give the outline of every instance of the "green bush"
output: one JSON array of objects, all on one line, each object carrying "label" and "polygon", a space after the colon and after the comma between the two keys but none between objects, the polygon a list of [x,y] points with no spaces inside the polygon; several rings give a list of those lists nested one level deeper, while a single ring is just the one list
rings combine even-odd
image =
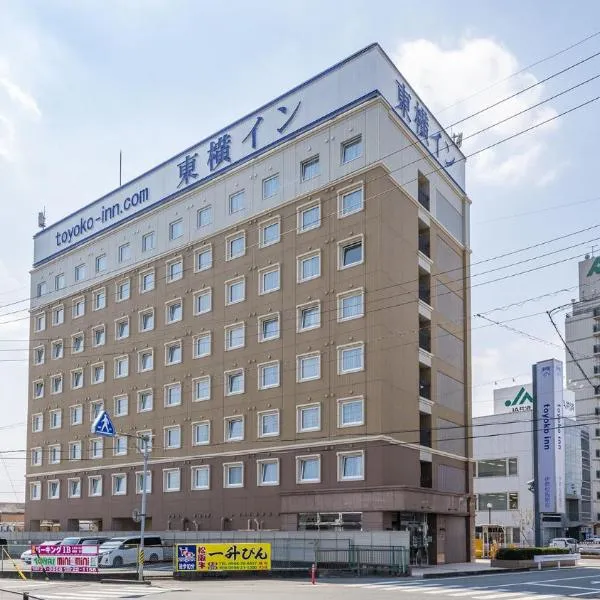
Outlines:
[{"label": "green bush", "polygon": [[534,556],[545,555],[569,554],[570,550],[563,548],[533,547],[511,548],[504,547],[498,550],[496,557],[499,560],[533,560]]}]

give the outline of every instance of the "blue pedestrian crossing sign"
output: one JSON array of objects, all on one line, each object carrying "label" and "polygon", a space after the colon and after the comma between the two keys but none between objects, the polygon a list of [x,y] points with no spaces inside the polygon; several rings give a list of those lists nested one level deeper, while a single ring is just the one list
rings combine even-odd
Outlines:
[{"label": "blue pedestrian crossing sign", "polygon": [[91,429],[92,433],[109,437],[112,437],[116,435],[116,431],[114,426],[107,411],[102,410],[98,415],[94,421]]}]

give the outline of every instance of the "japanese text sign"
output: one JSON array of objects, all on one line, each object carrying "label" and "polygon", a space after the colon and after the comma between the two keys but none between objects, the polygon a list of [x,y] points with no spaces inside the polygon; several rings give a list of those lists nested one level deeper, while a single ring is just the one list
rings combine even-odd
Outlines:
[{"label": "japanese text sign", "polygon": [[271,569],[271,543],[246,543],[216,543],[188,545],[177,545],[177,558],[176,571],[182,572],[189,571],[198,571],[202,572],[213,571],[262,571]]},{"label": "japanese text sign", "polygon": [[38,546],[32,546],[32,562],[31,567],[32,571],[37,572],[45,571],[49,573],[98,573],[98,545],[85,545],[60,546],[52,545],[40,545]]}]

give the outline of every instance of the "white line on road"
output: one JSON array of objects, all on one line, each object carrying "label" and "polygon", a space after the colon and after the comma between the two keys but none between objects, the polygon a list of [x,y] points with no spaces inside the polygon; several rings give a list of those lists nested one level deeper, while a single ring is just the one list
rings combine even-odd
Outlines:
[{"label": "white line on road", "polygon": [[526,594],[522,592],[509,592],[502,590],[497,590],[498,593],[481,595],[482,596],[473,596],[474,600],[494,600],[508,598],[515,598],[519,596],[523,596]]},{"label": "white line on road", "polygon": [[424,591],[425,594],[445,594],[450,591],[459,591],[465,588],[459,588],[455,586],[451,586],[445,587],[445,586],[440,589]]},{"label": "white line on road", "polygon": [[[452,593],[448,596],[457,597],[470,596],[474,594],[483,592],[486,588],[469,588],[464,591],[462,591],[458,593]],[[458,589],[454,591],[458,592]]]},{"label": "white line on road", "polygon": [[543,583],[534,583],[532,582],[528,585],[543,587],[561,588],[570,589],[574,589],[589,590],[590,592],[594,592],[600,594],[600,589],[593,589],[589,587],[579,586],[572,586],[559,584]]}]

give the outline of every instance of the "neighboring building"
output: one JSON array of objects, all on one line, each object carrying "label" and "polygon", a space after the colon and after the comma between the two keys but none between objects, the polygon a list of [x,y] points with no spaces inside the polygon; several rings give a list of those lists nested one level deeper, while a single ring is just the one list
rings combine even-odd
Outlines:
[{"label": "neighboring building", "polygon": [[24,511],[25,507],[24,503],[20,503],[0,502],[0,532],[4,532],[23,531],[24,527]]},{"label": "neighboring building", "polygon": [[[410,530],[413,559],[444,563],[470,559],[470,311],[467,281],[469,258],[469,202],[464,191],[464,157],[378,45],[372,45],[179,155],[36,235],[32,284],[27,527],[33,530],[50,521],[71,530],[88,521],[105,530],[136,529],[131,512],[140,502],[142,456],[130,436],[146,433],[152,436],[147,527],[153,529]],[[113,440],[91,436],[90,423],[104,406],[122,434]]]}]

